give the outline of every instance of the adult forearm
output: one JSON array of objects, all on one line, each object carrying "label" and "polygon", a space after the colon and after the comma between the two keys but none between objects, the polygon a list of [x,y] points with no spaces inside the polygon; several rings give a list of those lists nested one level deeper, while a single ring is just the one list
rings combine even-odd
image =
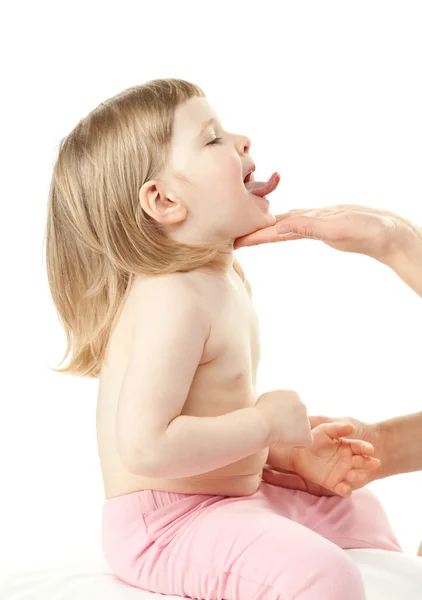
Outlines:
[{"label": "adult forearm", "polygon": [[394,249],[385,260],[385,264],[394,270],[396,274],[420,296],[422,297],[422,229],[408,222],[403,222],[400,226],[395,240]]},{"label": "adult forearm", "polygon": [[422,412],[395,418],[378,423],[375,427],[377,432],[375,447],[376,454],[381,460],[381,467],[373,475],[374,480],[402,473],[407,473],[422,470]]}]

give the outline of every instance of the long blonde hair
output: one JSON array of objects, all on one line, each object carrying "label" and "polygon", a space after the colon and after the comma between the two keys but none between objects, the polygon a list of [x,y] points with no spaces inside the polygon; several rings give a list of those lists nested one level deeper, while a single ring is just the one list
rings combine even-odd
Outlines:
[{"label": "long blonde hair", "polygon": [[[178,243],[165,235],[158,224],[140,208],[138,193],[144,183],[157,176],[165,165],[171,139],[173,119],[176,107],[192,97],[206,95],[197,85],[180,79],[157,79],[127,89],[103,102],[78,123],[74,129],[60,142],[49,191],[45,237],[46,266],[50,291],[61,323],[66,333],[67,347],[61,363],[70,355],[69,366],[53,371],[83,376],[98,377],[115,317],[137,274],[158,275],[191,270],[205,266],[216,270],[221,268],[224,260],[218,248],[208,245],[187,245]],[[235,259],[234,267],[244,280],[242,269]]]}]

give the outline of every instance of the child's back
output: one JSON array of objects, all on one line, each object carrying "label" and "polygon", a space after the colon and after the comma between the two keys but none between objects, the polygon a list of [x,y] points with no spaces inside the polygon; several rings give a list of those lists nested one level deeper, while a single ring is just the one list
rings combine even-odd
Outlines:
[{"label": "child's back", "polygon": [[[247,495],[253,493],[260,485],[262,469],[268,454],[266,449],[227,466],[192,477],[176,478],[148,478],[131,473],[121,460],[116,443],[116,420],[119,395],[128,365],[135,336],[142,336],[143,328],[142,320],[150,320],[154,315],[140,314],[139,307],[142,298],[155,293],[162,297],[161,307],[154,303],[158,317],[174,302],[173,291],[177,298],[182,288],[191,296],[202,300],[203,312],[209,317],[210,331],[181,414],[199,416],[216,416],[254,405],[257,399],[256,384],[256,375],[259,358],[259,342],[257,317],[244,284],[234,270],[230,269],[226,274],[216,275],[199,271],[169,275],[158,278],[137,278],[112,334],[101,371],[97,413],[97,426],[98,444],[106,496],[108,498],[144,489],[164,490],[185,493],[199,493],[225,495]],[[161,374],[160,391],[170,394],[176,393],[174,375],[184,348],[180,347],[180,354],[174,357],[174,373],[167,373],[163,370]],[[137,364],[137,375],[141,381],[151,376],[148,364]],[[150,347],[150,340],[144,338],[143,345]],[[160,287],[167,293],[160,294]]]}]

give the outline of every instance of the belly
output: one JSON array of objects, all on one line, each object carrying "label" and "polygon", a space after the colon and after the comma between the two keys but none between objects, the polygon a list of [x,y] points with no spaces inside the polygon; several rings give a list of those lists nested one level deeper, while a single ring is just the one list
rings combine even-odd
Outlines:
[{"label": "belly", "polygon": [[[257,490],[261,482],[263,468],[268,458],[268,448],[212,471],[185,478],[169,479],[148,478],[129,473],[120,460],[114,441],[116,399],[113,395],[109,400],[104,397],[99,405],[97,424],[98,428],[100,457],[106,499],[142,490],[157,490],[180,493],[205,494],[233,496],[251,495]],[[225,365],[229,364],[230,368],[215,364],[199,367],[187,399],[183,408],[182,414],[201,416],[216,416],[256,404],[257,393],[255,386],[255,369],[251,374],[251,368],[246,359],[238,365],[232,361],[225,361]]]},{"label": "belly", "polygon": [[263,468],[266,462],[268,454],[268,448],[236,462],[216,470],[207,472],[194,477],[173,479],[166,479],[146,478],[131,474],[122,468],[103,468],[105,493],[107,499],[113,497],[147,489],[181,493],[204,494],[232,496],[244,496],[253,494],[258,488],[261,482]]}]

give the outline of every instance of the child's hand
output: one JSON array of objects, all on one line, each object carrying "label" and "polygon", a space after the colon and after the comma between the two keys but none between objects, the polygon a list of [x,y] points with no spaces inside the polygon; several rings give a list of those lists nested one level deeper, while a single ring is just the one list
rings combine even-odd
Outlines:
[{"label": "child's hand", "polygon": [[335,422],[322,424],[311,430],[315,441],[310,447],[292,450],[292,466],[294,471],[304,479],[344,497],[350,496],[353,490],[361,487],[369,481],[369,472],[379,468],[380,460],[371,456],[374,452],[374,447],[368,442],[350,439],[342,439],[342,436],[347,436],[353,433],[354,425]]}]

